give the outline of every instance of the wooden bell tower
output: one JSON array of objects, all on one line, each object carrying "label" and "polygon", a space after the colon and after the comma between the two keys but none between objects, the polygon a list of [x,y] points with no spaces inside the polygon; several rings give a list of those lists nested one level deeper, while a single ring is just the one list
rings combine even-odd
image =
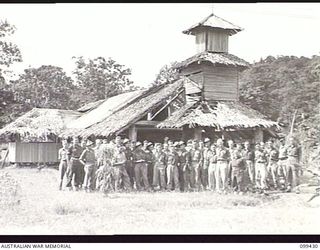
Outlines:
[{"label": "wooden bell tower", "polygon": [[228,53],[228,47],[229,37],[237,33],[243,29],[213,14],[212,14],[182,33],[195,36],[195,41],[198,54],[182,62],[183,67],[180,67],[180,73],[193,81],[197,86],[197,90],[195,90],[195,86],[186,86],[186,93],[194,96],[197,95],[202,99],[206,101],[239,101],[239,96],[238,85],[239,79],[239,72],[246,68],[248,63],[237,57]]}]

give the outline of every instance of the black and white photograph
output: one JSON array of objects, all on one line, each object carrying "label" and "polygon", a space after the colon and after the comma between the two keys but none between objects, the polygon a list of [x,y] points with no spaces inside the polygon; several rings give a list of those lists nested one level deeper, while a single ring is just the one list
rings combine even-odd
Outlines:
[{"label": "black and white photograph", "polygon": [[290,235],[320,234],[320,14],[320,3],[214,3],[108,3],[0,4],[0,235],[230,235],[281,234]]}]

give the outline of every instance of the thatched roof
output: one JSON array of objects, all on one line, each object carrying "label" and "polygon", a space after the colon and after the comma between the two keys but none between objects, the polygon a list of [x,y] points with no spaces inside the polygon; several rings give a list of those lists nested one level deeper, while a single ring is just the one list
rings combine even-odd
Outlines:
[{"label": "thatched roof", "polygon": [[59,135],[66,128],[66,124],[78,118],[81,114],[80,112],[69,110],[52,109],[40,108],[33,108],[33,109],[20,117],[0,130],[0,136],[18,135],[22,138],[34,138],[45,139],[49,134]]},{"label": "thatched roof", "polygon": [[198,126],[213,127],[218,129],[239,128],[243,128],[266,127],[264,128],[278,127],[277,123],[267,119],[266,117],[257,111],[247,107],[239,102],[220,101],[210,104],[203,102],[198,102],[191,104],[187,104],[164,121],[158,124],[158,128],[180,128],[184,126],[194,127]]},{"label": "thatched roof", "polygon": [[90,112],[86,113],[77,119],[68,124],[66,128],[75,129],[84,129],[102,121],[112,114],[119,110],[123,107],[127,105],[141,95],[146,90],[138,90],[117,95],[104,100],[98,104],[95,108],[92,107]]},{"label": "thatched roof", "polygon": [[103,136],[107,137],[113,135],[126,128],[146,115],[149,111],[153,109],[162,103],[175,94],[176,94],[179,89],[183,87],[185,78],[182,78],[170,84],[165,84],[157,86],[151,87],[150,89],[143,91],[130,102],[126,103],[119,108],[101,121],[96,123],[89,127],[84,129],[68,129],[62,134],[66,136],[71,136],[75,135],[83,137],[96,136]]},{"label": "thatched roof", "polygon": [[235,25],[228,21],[215,15],[213,13],[211,14],[200,22],[194,25],[188,29],[182,32],[185,34],[190,34],[194,35],[196,30],[197,29],[203,27],[208,27],[212,28],[221,29],[228,31],[229,35],[231,35],[235,34],[240,31],[243,30],[242,28],[236,25]]},{"label": "thatched roof", "polygon": [[234,55],[227,53],[215,52],[211,52],[206,51],[199,53],[175,65],[175,68],[182,68],[187,66],[193,63],[197,62],[197,63],[206,61],[211,63],[214,65],[223,65],[237,67],[245,68],[249,67],[250,64],[244,60]]},{"label": "thatched roof", "polygon": [[103,99],[101,100],[100,100],[93,102],[88,103],[78,109],[77,110],[77,111],[82,112],[87,112],[91,110],[96,108],[97,107],[106,100]]}]

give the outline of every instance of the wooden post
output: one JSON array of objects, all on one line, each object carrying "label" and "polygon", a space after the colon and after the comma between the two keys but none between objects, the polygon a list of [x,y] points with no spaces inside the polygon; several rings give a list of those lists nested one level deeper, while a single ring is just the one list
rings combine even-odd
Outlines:
[{"label": "wooden post", "polygon": [[201,127],[198,127],[194,128],[194,138],[197,140],[201,140],[202,138],[202,128]]},{"label": "wooden post", "polygon": [[137,141],[137,129],[135,125],[132,125],[129,129],[129,139],[132,141]]},{"label": "wooden post", "polygon": [[255,143],[262,142],[263,140],[263,130],[261,129],[258,129],[254,130],[254,141]]}]

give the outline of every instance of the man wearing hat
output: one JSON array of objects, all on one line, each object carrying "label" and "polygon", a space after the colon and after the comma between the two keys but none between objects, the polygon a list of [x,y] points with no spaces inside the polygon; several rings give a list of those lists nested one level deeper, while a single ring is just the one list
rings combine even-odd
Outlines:
[{"label": "man wearing hat", "polygon": [[129,139],[125,138],[123,141],[123,145],[125,148],[126,162],[125,167],[130,180],[131,188],[133,188],[134,184],[134,169],[132,159],[133,161],[133,155],[131,147],[131,143]]},{"label": "man wearing hat", "polygon": [[286,142],[285,138],[281,138],[280,141],[279,151],[278,164],[278,172],[277,174],[279,178],[279,182],[281,190],[286,188],[286,166],[288,157],[287,153],[287,149]]},{"label": "man wearing hat", "polygon": [[178,155],[175,150],[175,147],[172,143],[169,147],[169,151],[168,151],[166,159],[167,171],[167,190],[171,190],[174,188],[175,191],[180,191],[179,174],[178,169],[178,165],[179,159]]},{"label": "man wearing hat", "polygon": [[197,140],[193,140],[192,144],[192,148],[190,149],[191,167],[190,180],[191,188],[194,189],[200,189],[201,182],[200,177],[200,169],[203,159],[202,160],[203,156],[202,153],[198,148],[198,144]]},{"label": "man wearing hat", "polygon": [[256,145],[255,156],[255,175],[256,185],[258,189],[260,189],[261,194],[263,191],[267,189],[267,155],[264,149],[264,143],[261,143]]},{"label": "man wearing hat", "polygon": [[163,151],[162,149],[162,145],[160,143],[156,143],[155,147],[154,158],[154,162],[153,181],[153,185],[155,188],[156,189],[161,190],[165,190],[166,188],[166,182],[165,178],[166,164],[167,160],[166,159],[166,155]]},{"label": "man wearing hat", "polygon": [[142,181],[145,189],[149,191],[150,189],[147,173],[148,169],[147,162],[148,158],[146,152],[143,150],[141,142],[136,142],[136,147],[133,153],[134,170],[135,172],[136,187],[138,191],[142,190],[141,183],[141,179]]},{"label": "man wearing hat", "polygon": [[236,150],[234,152],[233,150],[233,155],[232,159],[229,164],[230,165],[229,167],[231,170],[231,186],[233,189],[233,191],[242,192],[244,191],[243,184],[243,178],[245,167],[245,163],[244,159],[243,159],[240,151]]},{"label": "man wearing hat", "polygon": [[146,154],[147,158],[147,171],[148,181],[150,185],[153,181],[153,175],[154,161],[152,149],[153,143],[151,142],[146,141],[146,146],[145,144],[144,150]]},{"label": "man wearing hat", "polygon": [[278,151],[274,146],[272,142],[269,147],[270,147],[268,155],[268,163],[267,170],[271,180],[268,182],[272,183],[273,188],[276,189],[280,186],[278,182],[278,163],[279,153]]},{"label": "man wearing hat", "polygon": [[127,190],[131,190],[131,188],[130,179],[126,170],[126,165],[127,159],[125,151],[126,151],[126,148],[121,144],[122,140],[120,136],[115,137],[115,142],[113,154],[112,164],[114,176],[114,187],[115,191],[119,191],[122,183],[123,187]]},{"label": "man wearing hat", "polygon": [[210,148],[211,142],[209,138],[205,138],[204,141],[204,147],[202,151],[203,157],[203,161],[202,165],[200,169],[201,182],[204,189],[207,189],[208,185],[208,168],[209,164],[207,155]]},{"label": "man wearing hat", "polygon": [[191,159],[190,158],[190,153],[186,150],[186,146],[184,142],[180,140],[179,145],[178,155],[179,157],[179,169],[180,185],[182,189],[182,191],[188,191],[190,188],[190,170],[191,172],[190,163]]},{"label": "man wearing hat", "polygon": [[228,162],[230,158],[228,149],[224,147],[223,142],[223,141],[220,137],[217,141],[217,145],[216,152],[217,159],[216,172],[215,170],[216,176],[215,175],[216,185],[216,189],[219,193],[221,191],[220,186],[220,182],[222,185],[222,191],[226,192],[227,187],[228,173]]},{"label": "man wearing hat", "polygon": [[81,180],[81,168],[83,168],[83,166],[79,160],[79,158],[83,150],[79,143],[79,139],[75,136],[73,139],[72,145],[69,147],[68,152],[68,162],[69,172],[68,176],[67,187],[71,188],[71,186],[76,191],[81,187],[83,180]]},{"label": "man wearing hat", "polygon": [[301,148],[299,147],[297,142],[293,136],[289,137],[287,151],[288,157],[286,167],[286,176],[287,192],[291,192],[293,190],[291,189],[296,189],[296,193],[300,192],[298,188],[296,187],[299,185],[300,181],[299,182],[301,170],[302,169],[300,164],[301,156]]},{"label": "man wearing hat", "polygon": [[67,140],[62,140],[62,148],[59,149],[58,154],[58,158],[60,161],[59,167],[60,181],[59,186],[59,190],[62,190],[62,186],[64,177],[67,175],[68,163],[67,165],[68,157],[68,144]]},{"label": "man wearing hat", "polygon": [[96,163],[95,152],[92,146],[93,146],[93,142],[89,140],[87,140],[86,147],[79,158],[79,161],[83,164],[85,173],[83,188],[88,192],[92,191],[94,188],[94,181],[96,169]]},{"label": "man wearing hat", "polygon": [[250,147],[250,143],[249,141],[245,141],[244,146],[244,148],[242,152],[243,156],[244,159],[246,163],[246,167],[249,177],[250,182],[250,186],[253,186],[255,182],[254,177],[254,172],[255,174],[254,167],[254,153],[251,149]]}]

